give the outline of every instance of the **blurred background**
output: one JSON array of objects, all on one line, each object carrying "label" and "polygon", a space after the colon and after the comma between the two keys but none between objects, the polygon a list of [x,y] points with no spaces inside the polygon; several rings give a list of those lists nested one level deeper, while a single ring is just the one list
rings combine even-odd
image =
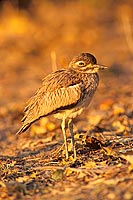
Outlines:
[{"label": "blurred background", "polygon": [[[99,63],[109,66],[110,70],[101,74],[102,75],[100,88],[106,85],[106,89],[110,88],[114,89],[122,87],[126,87],[126,90],[130,89],[132,77],[133,59],[133,0],[127,0],[116,1],[112,0],[100,0],[74,0],[70,1],[66,0],[61,1],[53,0],[46,1],[26,0],[1,0],[0,3],[0,105],[3,113],[8,106],[9,106],[11,110],[14,105],[24,104],[26,100],[30,97],[41,84],[41,79],[47,74],[57,69],[67,67],[72,57],[82,52],[89,52],[95,55]],[[108,89],[105,95],[109,95]]]}]

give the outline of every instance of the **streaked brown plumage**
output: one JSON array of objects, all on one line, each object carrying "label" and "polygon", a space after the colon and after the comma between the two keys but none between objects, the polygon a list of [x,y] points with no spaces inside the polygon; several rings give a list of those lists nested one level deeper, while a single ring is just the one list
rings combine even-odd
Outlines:
[{"label": "streaked brown plumage", "polygon": [[90,102],[96,89],[98,85],[99,79],[97,72],[98,70],[106,68],[105,66],[98,65],[95,57],[88,53],[81,53],[80,55],[73,58],[69,65],[68,69],[59,70],[50,74],[43,79],[43,85],[29,101],[28,104],[24,110],[25,114],[22,120],[23,124],[17,134],[20,134],[28,129],[31,125],[33,123],[42,117],[44,117],[53,114],[57,118],[62,119],[62,129],[65,143],[66,151],[66,158],[68,158],[68,151],[65,130],[65,120],[68,120],[68,125],[72,138],[73,149],[74,153],[74,157],[76,158],[76,153],[74,141],[74,137],[72,123],[72,119],[74,118],[82,112]]}]

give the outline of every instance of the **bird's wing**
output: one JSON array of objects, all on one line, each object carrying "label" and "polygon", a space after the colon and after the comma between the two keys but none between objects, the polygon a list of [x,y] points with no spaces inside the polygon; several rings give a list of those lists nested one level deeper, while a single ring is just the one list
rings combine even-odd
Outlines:
[{"label": "bird's wing", "polygon": [[[65,108],[74,106],[80,99],[82,95],[83,85],[81,82],[71,85],[71,81],[70,81],[66,83],[67,85],[65,86],[61,84],[61,80],[59,78],[60,84],[56,82],[56,75],[54,80],[52,77],[50,80],[50,75],[47,81],[46,78],[43,83],[43,85],[37,92],[30,100],[29,103],[25,109],[25,114],[22,120],[23,124],[22,128],[18,131],[18,134],[25,131],[33,122],[44,116],[54,113],[59,110],[65,109]],[[63,82],[62,82],[63,84],[65,83]],[[49,79],[49,83],[48,81]]]}]

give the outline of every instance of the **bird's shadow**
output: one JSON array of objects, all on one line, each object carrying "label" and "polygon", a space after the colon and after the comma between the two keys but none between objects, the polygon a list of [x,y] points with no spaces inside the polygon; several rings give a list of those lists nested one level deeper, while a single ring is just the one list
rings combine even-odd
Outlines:
[{"label": "bird's shadow", "polygon": [[30,148],[26,148],[20,151],[19,150],[15,156],[3,155],[5,156],[0,155],[0,160],[2,161],[13,160],[11,161],[15,160],[24,159],[31,157],[35,157],[39,155],[39,154],[43,155],[44,158],[49,156],[52,151],[54,151],[55,148],[56,150],[59,146],[59,143],[57,142],[55,143],[49,144],[37,149],[38,150],[33,149],[31,150]]},{"label": "bird's shadow", "polygon": [[[65,149],[63,141],[62,140],[60,141],[54,141],[39,145],[31,149],[30,147],[27,147],[17,151],[15,156],[9,155],[0,155],[0,160],[3,161],[9,161],[7,162],[16,161],[24,161],[32,159],[32,160],[41,159],[45,162],[44,160],[55,160],[59,161],[65,158]],[[77,140],[76,141],[76,147],[77,155],[80,156],[81,156],[87,153],[87,155],[88,155],[90,151],[100,150],[103,145],[102,142],[98,139],[92,136],[88,136],[87,131],[79,130],[78,131],[79,135],[79,139]],[[69,135],[68,139],[68,143],[70,146],[71,142],[71,138]],[[72,155],[73,157],[73,151],[70,150],[69,155]],[[85,133],[85,138],[83,143],[82,135],[84,135]],[[79,134],[82,133],[81,135]]]}]

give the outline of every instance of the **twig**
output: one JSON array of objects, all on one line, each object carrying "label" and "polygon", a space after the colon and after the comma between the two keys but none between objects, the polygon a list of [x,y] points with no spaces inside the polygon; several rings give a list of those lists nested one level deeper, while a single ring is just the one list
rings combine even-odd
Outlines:
[{"label": "twig", "polygon": [[57,69],[56,55],[55,51],[51,51],[51,57],[52,67],[52,71],[56,71]]}]

